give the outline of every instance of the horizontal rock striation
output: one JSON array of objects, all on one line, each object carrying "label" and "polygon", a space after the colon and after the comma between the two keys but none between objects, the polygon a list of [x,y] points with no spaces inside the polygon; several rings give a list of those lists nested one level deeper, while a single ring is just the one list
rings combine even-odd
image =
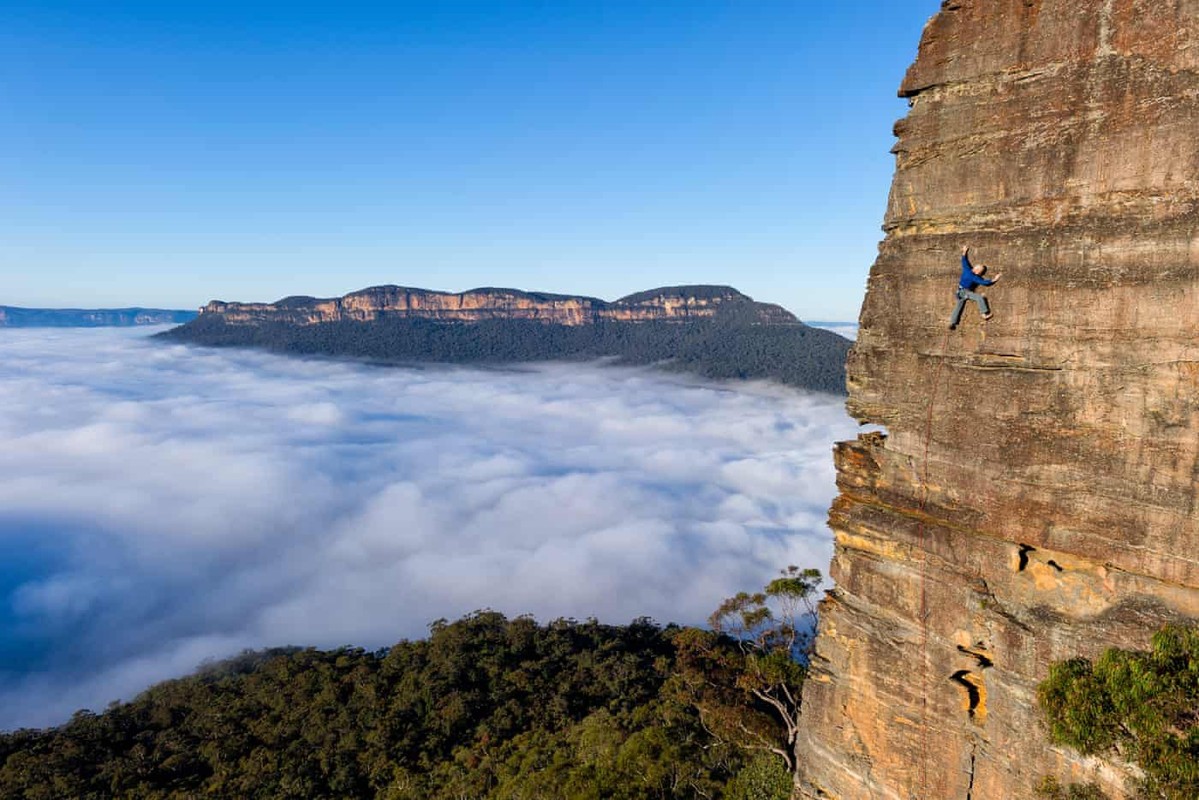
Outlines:
[{"label": "horizontal rock striation", "polygon": [[[861,421],[886,428],[836,448],[839,494],[829,517],[837,542],[832,572],[837,585],[823,605],[812,676],[804,695],[805,729],[797,750],[807,769],[804,797],[886,800],[1032,798],[1041,776],[1098,784],[1113,798],[1126,797],[1126,768],[1048,745],[1034,690],[1055,659],[1096,655],[1110,646],[1143,647],[1163,622],[1199,618],[1199,336],[1199,3],[1195,0],[953,0],[929,23],[900,93],[911,100],[910,114],[896,125],[896,170],[884,227],[847,373],[850,411]],[[973,307],[958,331],[947,331],[961,245],[1004,278],[988,291],[996,317],[982,325]]]},{"label": "horizontal rock striation", "polygon": [[288,297],[274,303],[231,303],[214,300],[201,309],[201,314],[220,314],[229,325],[275,322],[303,325],[348,321],[365,322],[387,317],[468,323],[494,319],[525,320],[572,326],[591,324],[601,321],[636,322],[659,321],[695,321],[733,312],[751,315],[754,321],[766,324],[797,324],[798,319],[777,305],[759,303],[729,287],[711,286],[666,287],[639,293],[611,302],[589,297],[526,292],[512,289],[482,288],[459,293],[450,293],[396,286],[378,286],[335,298]]}]

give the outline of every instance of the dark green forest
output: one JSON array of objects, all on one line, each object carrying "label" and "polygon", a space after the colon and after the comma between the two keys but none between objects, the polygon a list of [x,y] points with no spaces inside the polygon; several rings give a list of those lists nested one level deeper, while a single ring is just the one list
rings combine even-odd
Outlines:
[{"label": "dark green forest", "polygon": [[642,619],[623,627],[564,619],[545,624],[482,610],[455,622],[437,621],[424,641],[403,641],[383,651],[292,649],[251,652],[203,668],[191,676],[158,684],[127,703],[114,704],[101,714],[82,711],[61,727],[0,734],[0,797],[39,800],[66,798],[384,798],[392,800],[484,798],[585,800],[651,798],[726,798],[730,800],[786,800],[793,784],[791,749],[799,706],[781,706],[778,698],[798,698],[805,670],[793,657],[808,640],[796,616],[808,613],[820,573],[789,568],[761,594],[732,597],[713,615],[714,629],[663,627]]},{"label": "dark green forest", "polygon": [[[802,766],[792,759],[810,630],[808,619],[820,573],[791,567],[759,594],[739,594],[721,604],[705,628],[664,626],[642,619],[623,626],[562,619],[545,624],[486,611],[431,625],[429,637],[380,650],[291,648],[247,653],[153,687],[127,703],[114,704],[100,714],[82,711],[58,728],[0,733],[0,799],[328,798],[542,800],[721,798],[728,800],[787,800]],[[1137,763],[1143,776],[1130,790],[1145,800],[1194,800],[1199,788],[1199,630],[1172,626],[1156,634],[1149,651],[1110,650],[1094,662],[1079,658],[1055,664],[1037,693],[1054,742],[1091,754]],[[1053,800],[1103,800],[1095,785],[1065,785],[1046,778],[1038,795]]]},{"label": "dark green forest", "polygon": [[465,324],[393,317],[367,322],[341,322],[302,326],[273,322],[250,325],[228,325],[219,315],[208,314],[159,336],[210,346],[250,346],[288,354],[351,357],[391,363],[429,362],[463,364],[503,364],[546,361],[583,361],[607,358],[624,365],[653,365],[716,379],[771,379],[790,386],[844,395],[844,368],[850,342],[837,334],[800,324],[780,325],[752,324],[734,315],[693,322],[602,322],[574,327],[523,320],[494,320]]},{"label": "dark green forest", "polygon": [[561,621],[542,627],[529,620],[482,612],[452,624],[435,624],[427,641],[402,642],[385,651],[310,649],[253,653],[209,667],[190,677],[159,684],[132,701],[97,715],[81,712],[60,729],[0,737],[0,796],[7,798],[179,798],[203,795],[234,798],[685,797],[722,783],[741,763],[731,750],[710,751],[693,714],[671,698],[666,679],[674,662],[673,631],[642,622],[623,627]]}]

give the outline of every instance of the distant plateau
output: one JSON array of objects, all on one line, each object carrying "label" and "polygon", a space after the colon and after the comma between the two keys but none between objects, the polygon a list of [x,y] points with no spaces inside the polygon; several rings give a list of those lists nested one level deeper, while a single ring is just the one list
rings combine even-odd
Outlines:
[{"label": "distant plateau", "polygon": [[851,343],[841,335],[807,325],[778,305],[757,302],[730,286],[670,286],[639,292],[611,302],[591,297],[488,288],[452,293],[398,286],[371,287],[338,298],[288,297],[272,303],[209,302],[195,318],[159,336],[205,346],[246,346],[299,355],[343,357],[394,363],[494,364],[607,359],[623,365],[649,365],[719,379],[764,379],[811,390],[843,394],[845,361]]},{"label": "distant plateau", "polygon": [[46,327],[72,328],[83,327],[127,327],[185,323],[197,318],[197,311],[155,309],[135,307],[116,309],[46,309],[0,306],[0,328],[8,327],[15,328]]}]

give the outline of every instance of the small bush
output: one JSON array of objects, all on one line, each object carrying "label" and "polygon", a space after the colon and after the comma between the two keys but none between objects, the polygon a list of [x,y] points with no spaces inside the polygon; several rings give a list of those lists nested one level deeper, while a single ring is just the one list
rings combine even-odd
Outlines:
[{"label": "small bush", "polygon": [[1199,797],[1199,628],[1169,625],[1154,635],[1149,651],[1108,650],[1093,663],[1081,658],[1053,664],[1048,678],[1038,687],[1038,700],[1048,719],[1051,740],[1090,755],[1111,755],[1139,764],[1145,776],[1137,788],[1143,797],[1159,800],[1194,800]]},{"label": "small bush", "polygon": [[789,800],[793,787],[792,780],[781,758],[767,753],[761,753],[753,758],[746,766],[728,782],[724,796],[726,800]]},{"label": "small bush", "polygon": [[1109,800],[1108,796],[1102,792],[1096,784],[1090,783],[1084,785],[1080,784],[1073,784],[1063,787],[1056,778],[1047,775],[1037,789],[1037,796],[1046,800]]}]

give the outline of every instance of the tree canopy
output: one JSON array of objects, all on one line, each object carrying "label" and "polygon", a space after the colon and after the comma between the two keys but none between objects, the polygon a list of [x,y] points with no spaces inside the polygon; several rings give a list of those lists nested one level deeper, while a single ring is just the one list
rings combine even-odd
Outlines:
[{"label": "tree canopy", "polygon": [[[560,619],[545,625],[485,610],[453,622],[434,622],[427,640],[402,642],[382,651],[294,649],[252,652],[153,687],[129,703],[115,704],[102,713],[80,712],[61,728],[0,734],[0,796],[38,800],[54,798],[329,798],[365,797],[393,800],[561,798],[565,800],[716,797],[749,760],[735,745],[714,741],[672,683],[678,661],[676,640],[685,630],[640,620],[624,627]],[[771,782],[770,765],[756,763],[733,797],[763,797],[744,792]]]},{"label": "tree canopy", "polygon": [[0,734],[0,798],[175,800],[203,796],[237,798],[378,798],[382,800],[621,800],[725,797],[729,800],[787,800],[799,770],[793,753],[819,572],[790,567],[760,593],[730,597],[711,615],[711,630],[658,625],[644,618],[623,627],[564,619],[544,624],[482,610],[454,622],[434,621],[427,640],[403,641],[385,650],[291,648],[252,652],[205,667],[188,677],[159,684],[127,703],[116,703],[100,714],[82,710],[61,727]]},{"label": "tree canopy", "polygon": [[1199,796],[1199,627],[1169,626],[1155,633],[1148,651],[1110,649],[1094,662],[1079,657],[1052,665],[1048,678],[1038,687],[1038,700],[1047,717],[1052,742],[1072,747],[1083,754],[1112,756],[1138,764],[1144,775],[1135,788],[1140,797],[1167,800],[1193,800]]}]

